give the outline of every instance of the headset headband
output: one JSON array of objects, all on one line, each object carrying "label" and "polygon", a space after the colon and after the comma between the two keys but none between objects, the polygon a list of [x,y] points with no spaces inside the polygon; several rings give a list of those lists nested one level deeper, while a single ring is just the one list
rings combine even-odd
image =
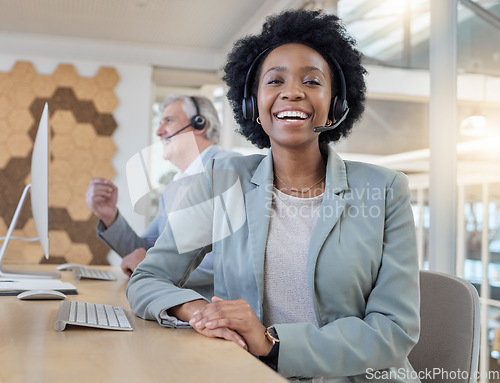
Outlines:
[{"label": "headset headband", "polygon": [[[256,112],[257,106],[256,99],[251,94],[250,85],[255,68],[263,56],[271,50],[288,43],[284,43],[279,45],[272,45],[266,48],[256,56],[256,57],[252,62],[247,72],[244,85],[242,107],[244,118],[254,120],[258,117]],[[345,114],[349,110],[346,97],[346,81],[341,67],[335,58],[331,56],[334,65],[337,72],[340,84],[340,97],[336,96],[332,103],[332,116],[335,122],[345,118]],[[308,45],[298,41],[298,44]],[[312,49],[316,50],[315,48],[311,47]]]}]

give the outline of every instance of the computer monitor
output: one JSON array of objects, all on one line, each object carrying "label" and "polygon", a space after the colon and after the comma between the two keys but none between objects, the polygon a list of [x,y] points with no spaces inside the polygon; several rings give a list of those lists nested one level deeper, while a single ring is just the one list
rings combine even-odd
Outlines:
[{"label": "computer monitor", "polygon": [[2,261],[8,245],[11,239],[25,200],[28,192],[31,188],[31,208],[33,218],[38,235],[38,239],[47,259],[49,256],[48,198],[48,179],[49,157],[48,145],[49,139],[48,116],[48,106],[46,102],[41,117],[32,153],[31,168],[31,184],[27,185],[24,189],[5,238],[0,251],[0,276],[14,278],[59,278],[61,274],[53,272],[25,271],[6,270],[2,265]]}]

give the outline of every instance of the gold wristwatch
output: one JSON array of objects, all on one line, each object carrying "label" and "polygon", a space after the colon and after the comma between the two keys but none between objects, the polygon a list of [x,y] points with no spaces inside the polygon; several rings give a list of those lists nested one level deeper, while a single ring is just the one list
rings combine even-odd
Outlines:
[{"label": "gold wristwatch", "polygon": [[274,326],[270,326],[266,328],[265,332],[265,336],[266,336],[268,340],[272,342],[273,346],[277,343],[279,343],[279,338]]},{"label": "gold wristwatch", "polygon": [[276,371],[278,366],[278,360],[280,341],[277,333],[274,326],[269,326],[265,331],[265,335],[268,340],[272,342],[272,348],[267,356],[259,356],[259,359]]}]

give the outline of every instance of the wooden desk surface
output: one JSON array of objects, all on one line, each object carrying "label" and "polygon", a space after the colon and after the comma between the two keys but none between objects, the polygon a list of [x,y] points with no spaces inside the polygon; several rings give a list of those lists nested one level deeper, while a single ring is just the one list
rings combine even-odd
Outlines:
[{"label": "wooden desk surface", "polygon": [[[163,382],[173,383],[210,382],[218,383],[227,382],[235,383],[286,382],[286,380],[270,369],[250,354],[228,341],[204,337],[191,329],[175,329],[163,328],[156,322],[143,320],[133,315],[125,295],[125,290],[128,278],[116,267],[95,267],[113,271],[118,281],[74,280],[71,272],[62,272],[62,280],[71,283],[77,287],[79,295],[68,295],[67,300],[107,304],[123,307],[135,330],[126,332],[69,326],[62,332],[55,331],[54,326],[60,301],[22,301],[13,296],[0,296],[0,383],[48,382],[90,382],[95,383],[132,382],[136,383]],[[55,271],[55,266],[49,265],[37,266],[5,265],[10,269],[35,269]]]}]

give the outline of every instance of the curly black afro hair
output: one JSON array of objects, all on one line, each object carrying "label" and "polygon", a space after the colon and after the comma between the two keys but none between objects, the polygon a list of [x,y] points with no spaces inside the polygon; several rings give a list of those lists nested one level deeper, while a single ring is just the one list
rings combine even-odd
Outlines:
[{"label": "curly black afro hair", "polygon": [[[326,14],[320,11],[292,10],[266,18],[261,34],[244,37],[236,42],[233,49],[228,55],[223,78],[228,86],[227,96],[232,106],[236,122],[241,126],[239,132],[260,149],[271,147],[269,138],[260,125],[249,119],[244,119],[242,111],[242,101],[244,97],[244,89],[247,73],[254,60],[264,51],[270,47],[274,48],[287,43],[298,43],[306,45],[316,50],[329,64],[334,83],[339,85],[338,72],[334,64],[334,59],[338,62],[344,74],[346,85],[346,96],[349,108],[349,112],[346,118],[336,129],[322,132],[319,137],[319,142],[331,142],[347,136],[352,129],[353,125],[361,116],[364,110],[365,92],[366,88],[364,78],[366,71],[361,64],[362,54],[354,47],[355,43],[353,38],[347,34],[343,25],[337,16]],[[270,50],[261,56],[253,71],[250,87],[254,93],[257,85],[254,79],[258,78],[259,67]],[[338,86],[331,86],[339,92]]]}]

